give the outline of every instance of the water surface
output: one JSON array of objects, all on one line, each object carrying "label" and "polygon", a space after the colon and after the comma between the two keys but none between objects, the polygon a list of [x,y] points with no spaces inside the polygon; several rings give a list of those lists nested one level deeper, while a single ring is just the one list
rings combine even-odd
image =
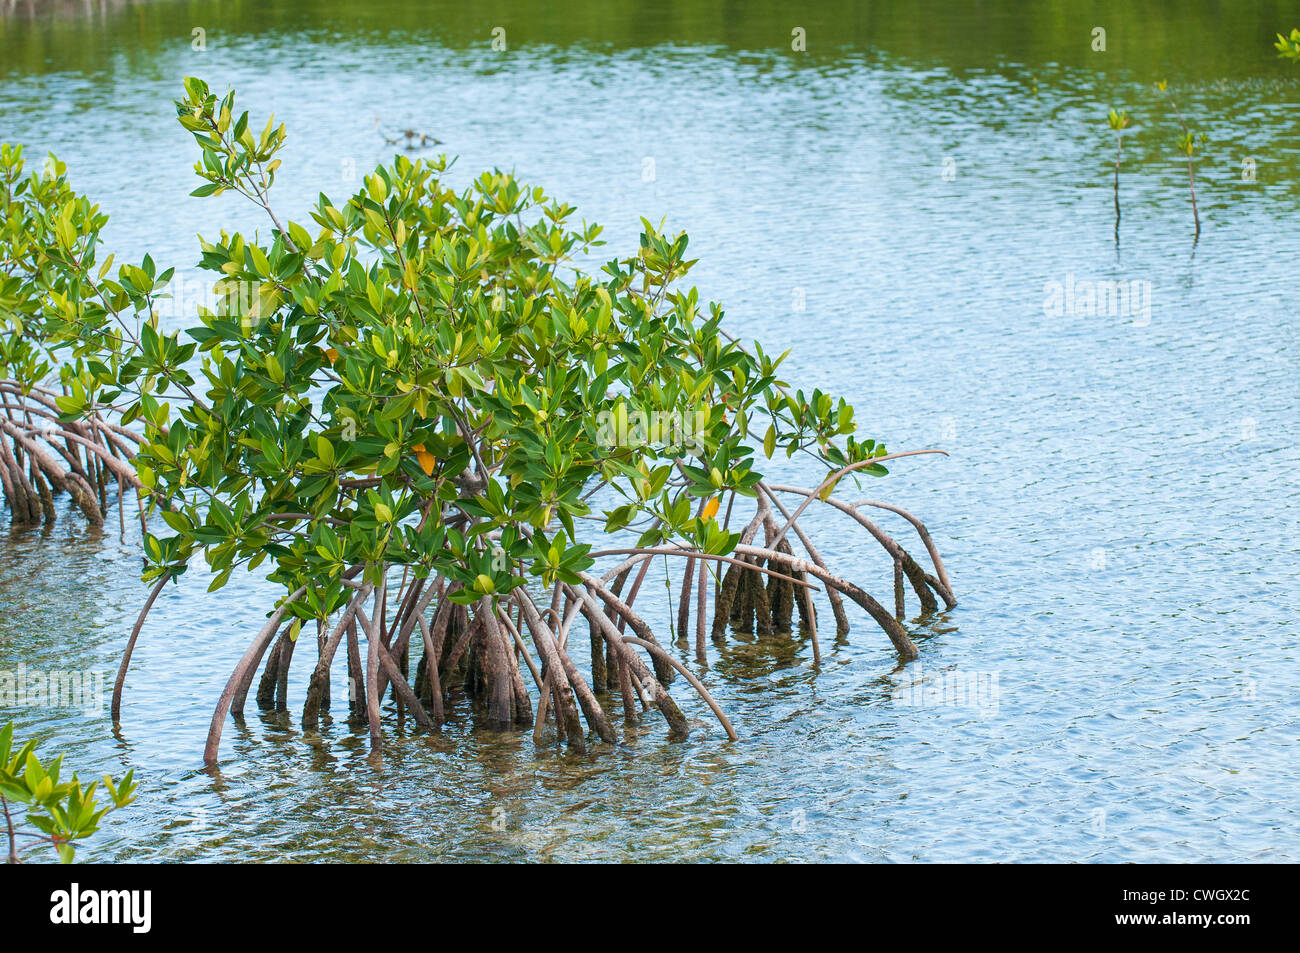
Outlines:
[{"label": "water surface", "polygon": [[[275,591],[252,577],[209,597],[197,572],[161,596],[140,641],[117,736],[105,711],[5,710],[86,773],[137,769],[142,795],[85,849],[93,860],[882,860],[1185,861],[1300,860],[1294,792],[1300,742],[1297,661],[1297,335],[1300,70],[1274,58],[1271,35],[1300,24],[1300,3],[1151,3],[1139,11],[1065,2],[825,4],[793,15],[781,4],[515,4],[334,3],[7,4],[0,20],[0,139],[56,152],[113,219],[106,238],[120,258],[144,254],[192,269],[198,233],[264,227],[237,199],[192,200],[194,148],[169,107],[184,74],[235,87],[254,115],[275,111],[291,132],[275,203],[296,219],[320,191],[341,197],[392,150],[376,130],[417,129],[442,139],[464,181],[479,168],[511,168],[605,224],[610,256],[634,247],[641,215],[690,231],[702,293],[725,302],[731,330],[791,354],[789,379],[843,394],[857,406],[861,431],[897,449],[943,446],[950,458],[903,462],[864,494],[902,504],[928,521],[946,560],[961,606],[937,619],[909,621],[922,657],[904,667],[863,612],[815,670],[806,640],[733,637],[712,651],[704,678],[742,734],[733,744],[682,686],[674,691],[697,725],[688,743],[668,743],[661,722],[648,721],[620,747],[584,757],[532,746],[531,736],[480,731],[461,702],[447,731],[433,738],[390,723],[384,764],[368,762],[366,736],[341,720],[305,737],[293,717],[257,716],[227,728],[219,777],[198,769],[211,706]],[[0,669],[112,671],[143,593],[135,536],[86,529],[67,508],[53,527],[9,530],[0,541]],[[821,513],[813,521],[825,557],[888,602],[890,561],[845,518]],[[1043,305],[1052,281],[1149,282],[1149,314],[1053,314]],[[1203,229],[1196,245],[1176,122],[1154,83],[1164,77],[1192,125],[1211,141],[1196,171]],[[998,682],[994,704],[910,697],[903,686],[948,675]],[[1136,118],[1123,155],[1121,246],[1113,235],[1111,105]],[[648,590],[639,606],[667,634],[668,600]],[[291,708],[300,706],[308,666],[298,665]],[[807,53],[790,51],[793,27],[807,30]],[[1095,26],[1107,28],[1107,51],[1090,49]],[[490,48],[495,26],[506,28],[507,51]],[[882,524],[905,539],[906,525],[883,513]]]}]

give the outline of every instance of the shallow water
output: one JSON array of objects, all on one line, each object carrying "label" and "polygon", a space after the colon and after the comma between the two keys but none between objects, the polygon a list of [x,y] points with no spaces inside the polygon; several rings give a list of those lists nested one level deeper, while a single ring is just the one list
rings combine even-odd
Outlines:
[{"label": "shallow water", "polygon": [[[290,128],[277,206],[301,210],[321,190],[338,196],[392,151],[375,130],[412,128],[442,138],[463,179],[482,167],[509,167],[605,224],[610,256],[634,246],[641,215],[690,231],[701,292],[726,303],[731,330],[792,353],[787,378],[844,394],[857,406],[861,431],[897,450],[939,445],[952,456],[904,461],[862,494],[903,505],[930,523],[961,603],[938,619],[910,621],[922,657],[901,667],[885,636],[852,606],[853,632],[814,669],[806,640],[735,637],[711,652],[704,678],[742,734],[733,744],[682,685],[673,690],[697,726],[687,743],[668,743],[661,721],[648,721],[617,749],[584,756],[534,748],[530,735],[477,730],[462,701],[441,737],[389,724],[383,765],[368,760],[365,734],[339,721],[305,737],[292,717],[257,716],[227,727],[219,776],[199,770],[210,708],[274,592],[253,578],[208,597],[197,572],[161,596],[140,641],[117,736],[106,710],[3,709],[87,774],[137,769],[142,795],[84,849],[89,860],[981,860],[1092,861],[1300,860],[1294,798],[1300,740],[1295,555],[1299,368],[1296,334],[1299,68],[1274,60],[1271,35],[1300,24],[1296,4],[1152,4],[1126,14],[1078,3],[887,3],[826,5],[793,21],[774,3],[734,16],[728,4],[644,4],[634,16],[599,4],[431,6],[389,0],[376,4],[68,4],[0,16],[0,139],[56,152],[109,214],[112,250],[190,267],[198,258],[194,234],[261,224],[234,200],[191,200],[193,148],[169,107],[186,73],[236,88],[254,116],[273,110]],[[143,593],[135,536],[88,530],[67,510],[51,529],[15,529],[0,538],[0,669],[102,671],[107,684]],[[824,556],[888,603],[890,561],[845,518],[820,514],[814,523]],[[1149,281],[1149,298],[1133,314],[1048,313],[1049,282]],[[1196,172],[1203,230],[1196,245],[1176,124],[1153,84],[1165,76],[1188,120],[1211,140]],[[1113,235],[1111,104],[1136,117],[1124,150],[1121,246]],[[950,674],[980,689],[974,697],[907,692],[909,682]],[[668,600],[647,592],[639,603],[666,634]],[[793,26],[807,28],[808,53],[789,51]],[[1089,49],[1095,25],[1108,28],[1108,52]],[[491,28],[505,25],[508,51],[491,51]],[[300,664],[290,714],[301,703],[307,666]],[[910,544],[906,525],[883,513],[881,522]],[[193,28],[206,29],[207,51],[191,49]]]}]

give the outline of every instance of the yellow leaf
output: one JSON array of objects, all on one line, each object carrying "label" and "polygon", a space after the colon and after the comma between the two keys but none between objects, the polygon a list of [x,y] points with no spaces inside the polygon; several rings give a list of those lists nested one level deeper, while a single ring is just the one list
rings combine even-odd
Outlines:
[{"label": "yellow leaf", "polygon": [[427,476],[431,476],[438,462],[436,457],[426,451],[422,447],[418,449],[417,457],[421,467]]},{"label": "yellow leaf", "polygon": [[712,497],[705,505],[701,514],[701,518],[705,520],[711,519],[718,513],[720,502],[720,497]]},{"label": "yellow leaf", "polygon": [[338,358],[338,351],[334,348],[328,348],[326,351],[326,356],[332,364],[336,362]]}]

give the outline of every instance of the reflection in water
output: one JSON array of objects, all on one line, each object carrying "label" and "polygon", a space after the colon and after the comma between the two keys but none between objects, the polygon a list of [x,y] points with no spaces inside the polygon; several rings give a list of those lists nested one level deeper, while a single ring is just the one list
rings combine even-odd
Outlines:
[{"label": "reflection in water", "polygon": [[[189,200],[194,156],[168,105],[186,72],[234,86],[253,113],[275,111],[291,131],[277,203],[288,210],[347,191],[392,150],[374,128],[427,130],[460,157],[458,172],[511,167],[606,225],[611,257],[635,241],[641,215],[690,230],[702,292],[726,303],[731,327],[791,354],[788,379],[842,393],[857,405],[864,433],[899,449],[942,445],[951,459],[901,466],[871,490],[926,518],[942,550],[962,605],[932,620],[911,620],[921,665],[900,666],[884,637],[850,606],[855,629],[814,667],[806,639],[735,636],[713,646],[702,677],[742,734],[729,744],[705,707],[678,691],[695,731],[677,745],[651,720],[617,749],[582,756],[534,748],[529,734],[482,732],[460,698],[441,737],[388,721],[389,750],[381,764],[341,709],[316,732],[302,732],[295,717],[256,714],[227,728],[219,772],[197,770],[211,706],[274,590],[253,578],[207,598],[198,571],[165,591],[141,637],[117,737],[103,712],[19,709],[15,717],[91,773],[136,767],[143,796],[91,842],[91,859],[477,859],[1300,860],[1291,792],[1297,754],[1295,476],[1297,461],[1296,202],[1295,68],[1274,60],[1269,38],[1290,25],[1252,3],[1153,3],[1129,10],[1062,2],[826,4],[792,18],[783,4],[643,4],[630,11],[585,1],[541,17],[522,4],[154,3],[9,4],[0,20],[0,137],[56,151],[113,218],[108,237],[118,254],[193,265],[196,234],[261,224],[235,202]],[[0,668],[112,671],[141,598],[135,541],[64,515],[51,529],[13,529],[0,543]],[[878,594],[891,591],[890,561],[846,517],[813,515],[826,558]],[[1150,316],[1044,307],[1050,284],[1074,281],[1146,283]],[[1168,76],[1182,111],[1211,141],[1196,173],[1204,230],[1194,253],[1177,127],[1153,84]],[[1107,108],[1134,117],[1124,145],[1122,248],[1114,249]],[[996,674],[996,706],[953,693],[907,695],[918,670],[927,685]],[[667,634],[673,601],[646,599],[656,630]],[[807,29],[808,54],[787,52],[793,25]],[[494,55],[488,33],[503,23],[510,46]],[[1090,51],[1091,29],[1107,26],[1107,52]],[[908,539],[908,525],[883,512],[880,525]],[[306,666],[297,671],[291,702],[304,697]],[[206,30],[206,52],[191,49],[193,28]]]}]

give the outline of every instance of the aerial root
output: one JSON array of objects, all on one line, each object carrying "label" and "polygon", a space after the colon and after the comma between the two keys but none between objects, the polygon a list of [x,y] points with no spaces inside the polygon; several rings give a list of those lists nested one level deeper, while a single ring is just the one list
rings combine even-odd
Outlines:
[{"label": "aerial root", "polygon": [[204,764],[210,766],[215,765],[225,718],[235,694],[248,671],[252,669],[278,630],[279,624],[291,605],[307,591],[305,586],[300,588],[283,600],[270,617],[237,664],[220,696],[213,715],[204,751]]},{"label": "aerial root", "polygon": [[[541,618],[529,596],[524,592],[518,601],[523,611],[524,620],[533,637],[534,644],[542,661],[541,675],[548,691],[556,714],[557,729],[571,749],[584,752],[586,747],[572,687],[565,671],[553,633]],[[541,739],[542,721],[539,717],[534,724],[534,741],[540,743]],[[539,714],[544,710],[539,704]]]},{"label": "aerial root", "polygon": [[126,676],[138,637],[146,618],[169,577],[163,576],[157,580],[139,614],[128,639],[115,681],[111,705],[111,719],[116,726],[120,720],[121,702]]},{"label": "aerial root", "polygon": [[945,602],[948,609],[954,608],[957,603],[943,561],[925,524],[909,512],[895,505],[869,500],[863,500],[851,505],[854,509],[864,506],[879,508],[895,513],[913,525],[927,551],[935,570],[935,575],[926,574],[926,581]]},{"label": "aerial root", "polygon": [[[587,585],[581,587],[565,585],[569,592],[585,603],[589,622],[599,627],[603,636],[614,646],[620,669],[620,683],[623,688],[625,715],[634,721],[636,715],[631,696],[634,690],[644,703],[654,704],[669,724],[670,737],[683,738],[690,732],[687,720],[658,677],[651,672],[603,611],[604,607],[591,583],[596,580],[588,574],[580,573]],[[647,627],[641,628],[642,623],[629,618],[628,622],[639,635],[632,637],[659,648],[659,653],[652,652],[652,658],[665,669],[671,670],[673,666],[666,660],[671,657],[657,642]],[[641,638],[641,631],[649,633],[650,639]]]},{"label": "aerial root", "polygon": [[355,617],[362,604],[369,596],[373,588],[371,583],[365,582],[346,605],[337,624],[318,652],[318,659],[310,679],[302,719],[302,727],[306,730],[317,728],[319,724],[319,717],[328,689],[330,671],[333,659],[342,640],[347,637],[349,641],[348,652],[349,700],[353,707],[363,694],[357,681],[360,674],[359,658],[356,649]]},{"label": "aerial root", "polygon": [[914,644],[901,624],[878,602],[861,588],[805,560],[776,551],[751,546],[737,545],[736,552],[773,562],[777,562],[794,569],[798,569],[821,580],[829,588],[837,590],[854,601],[869,613],[886,633],[900,655],[908,659],[917,657],[918,653]]},{"label": "aerial root", "polygon": [[[810,560],[821,569],[830,571],[817,549],[799,523],[797,517],[791,514],[766,484],[760,481],[757,485],[764,499],[774,505],[794,531]],[[849,623],[841,595],[835,588],[827,588],[827,594],[837,626],[837,631],[841,636],[846,635],[849,629]],[[801,608],[801,620],[807,623],[811,621],[810,631],[815,663],[820,663],[820,647],[816,632],[815,613],[810,593],[806,593]]]},{"label": "aerial root", "polygon": [[690,619],[691,599],[694,585],[696,560],[693,556],[687,558],[681,582],[676,630],[678,639],[686,640]]},{"label": "aerial root", "polygon": [[[851,517],[870,533],[885,550],[899,570],[906,576],[921,605],[922,613],[929,614],[938,611],[938,605],[922,570],[910,554],[887,533],[871,520],[858,511],[855,505],[848,504],[829,496],[822,502]],[[785,486],[773,486],[770,490],[808,496],[815,495],[816,491],[804,488]]]},{"label": "aerial root", "polygon": [[[681,590],[674,605],[677,644],[688,648],[693,608],[696,662],[707,666],[707,636],[722,640],[729,624],[763,638],[798,629],[809,634],[815,663],[821,660],[814,595],[822,584],[840,632],[847,632],[846,598],[865,610],[888,637],[901,658],[915,658],[918,650],[902,624],[909,587],[925,614],[956,603],[947,574],[929,532],[917,518],[898,507],[866,500],[850,505],[814,489],[758,483],[756,511],[730,555],[711,554],[674,544],[601,551],[592,557],[621,554],[628,557],[601,576],[580,571],[577,583],[557,582],[548,592],[549,605],[522,587],[503,597],[483,597],[467,606],[451,601],[461,584],[443,577],[403,579],[391,599],[385,572],[377,586],[354,579],[364,567],[354,565],[343,577],[353,592],[331,626],[317,619],[317,659],[309,680],[302,727],[315,728],[328,701],[330,673],[339,648],[345,643],[350,700],[356,717],[364,715],[373,751],[382,748],[381,701],[391,692],[399,717],[409,710],[418,726],[435,731],[445,723],[447,693],[460,686],[492,728],[532,725],[536,743],[544,744],[552,724],[554,741],[578,753],[588,750],[588,732],[606,744],[616,744],[619,737],[601,701],[617,693],[625,721],[636,723],[653,707],[665,719],[671,739],[686,738],[690,724],[666,687],[680,675],[710,709],[729,738],[736,739],[736,730],[700,679],[657,638],[647,621],[632,607],[656,557],[682,558]],[[217,705],[205,748],[205,763],[215,763],[225,715],[242,716],[245,701],[265,657],[257,698],[260,707],[287,710],[289,666],[295,650],[289,607],[306,591],[302,588],[278,605],[238,662]],[[894,595],[892,614],[861,587],[829,569],[799,519],[812,502],[822,502],[864,527],[890,557]],[[8,428],[18,426],[0,414],[0,482],[14,512],[41,513],[41,482],[56,490],[71,485],[99,496],[107,482],[119,482],[119,472],[97,452],[76,457],[80,469],[59,466],[48,452],[44,462]],[[926,572],[894,538],[859,511],[868,506],[885,509],[905,519],[917,530],[934,570]],[[114,690],[113,715],[117,720],[125,675],[141,628],[167,577],[156,582],[130,636]],[[571,651],[572,626],[578,617],[586,619],[591,678],[575,664]],[[125,438],[106,429],[84,431],[121,462]],[[407,673],[413,641],[422,649],[413,679]],[[788,493],[805,498],[792,512],[777,496]],[[714,578],[711,628],[709,617],[709,575]],[[368,641],[363,661],[359,633]],[[539,692],[534,708],[529,690]]]},{"label": "aerial root", "polygon": [[[495,606],[486,597],[467,609],[444,598],[456,588],[430,584],[418,598],[413,588],[405,594],[397,615],[419,632],[424,655],[413,689],[393,654],[401,635],[384,644],[385,585],[358,584],[329,633],[321,626],[317,637],[318,658],[310,679],[303,715],[303,727],[317,727],[332,663],[340,645],[347,638],[350,676],[356,679],[351,695],[360,697],[373,751],[382,749],[381,685],[391,683],[397,697],[421,727],[435,730],[445,721],[443,673],[461,673],[467,693],[483,702],[489,724],[499,728],[532,721],[530,698],[522,668],[526,667],[542,698],[537,715],[544,716],[547,707],[556,712],[557,739],[579,753],[587,750],[587,729],[605,743],[616,744],[619,738],[598,697],[567,651],[568,635],[573,618],[582,615],[589,621],[593,642],[609,646],[609,654],[593,649],[593,655],[607,664],[606,677],[621,692],[626,717],[639,719],[638,702],[659,710],[675,740],[689,734],[689,723],[654,669],[659,668],[683,675],[717,717],[730,739],[736,731],[700,680],[655,639],[646,622],[592,576],[578,587],[561,584],[555,599],[565,609],[542,612],[524,589]],[[292,604],[306,592],[303,588],[276,608],[235,666],[215,710],[205,749],[205,764],[215,764],[226,714],[239,716],[263,658],[266,662],[257,694],[259,706],[283,711],[287,708],[288,668],[294,650]],[[535,665],[509,607],[517,608],[542,665]],[[635,634],[623,635],[606,613],[611,608]],[[364,663],[360,655],[358,631],[366,633],[367,647]],[[444,596],[432,610],[432,625],[426,611],[440,590]],[[562,618],[561,626],[548,624],[547,614]],[[639,647],[650,655],[650,666],[636,653]],[[539,742],[544,721],[535,722]]]},{"label": "aerial root", "polygon": [[[625,602],[605,587],[601,580],[586,572],[581,572],[579,575],[589,593],[602,600],[608,609],[618,616],[620,622],[630,625],[637,637],[650,642],[658,642],[650,626]],[[656,656],[652,662],[657,680],[665,685],[671,684],[674,675],[672,667]],[[643,564],[643,570],[650,565],[651,559],[646,559]],[[624,630],[620,627],[618,631],[621,635]],[[632,595],[636,595],[634,586]]]},{"label": "aerial root", "polygon": [[[292,619],[283,625],[278,639],[273,640],[270,652],[256,696],[257,707],[264,711],[275,708],[277,692],[281,679],[281,673],[287,681],[288,661],[285,651],[292,652],[290,634],[292,627]],[[232,701],[232,710],[237,716],[240,706]],[[240,693],[237,688],[236,698]]]},{"label": "aerial root", "polygon": [[[581,709],[589,727],[604,741],[612,744],[617,742],[617,737],[595,695],[566,651],[538,613],[527,592],[517,591],[516,600],[523,610],[525,620],[541,650],[547,666],[559,665],[554,674],[558,683],[560,674]],[[566,736],[570,745],[575,747],[573,731],[566,708]],[[548,649],[542,650],[543,643],[548,645]]]},{"label": "aerial root", "polygon": [[119,508],[126,485],[144,491],[131,461],[135,450],[123,434],[127,434],[138,443],[139,437],[122,427],[111,425],[97,414],[78,421],[64,421],[56,399],[62,395],[40,386],[19,385],[11,380],[0,381],[0,484],[15,523],[24,524],[51,521],[55,516],[54,493],[68,493],[92,525],[102,526],[111,486],[118,488]]},{"label": "aerial root", "polygon": [[722,710],[705,687],[693,673],[683,664],[669,654],[659,645],[630,636],[624,636],[624,642],[638,645],[655,655],[661,657],[679,671],[696,690],[701,697],[710,707],[731,740],[738,740],[738,735]]},{"label": "aerial root", "polygon": [[700,560],[697,591],[696,638],[696,663],[703,665],[707,663],[705,636],[707,609],[707,564],[706,560]]}]

